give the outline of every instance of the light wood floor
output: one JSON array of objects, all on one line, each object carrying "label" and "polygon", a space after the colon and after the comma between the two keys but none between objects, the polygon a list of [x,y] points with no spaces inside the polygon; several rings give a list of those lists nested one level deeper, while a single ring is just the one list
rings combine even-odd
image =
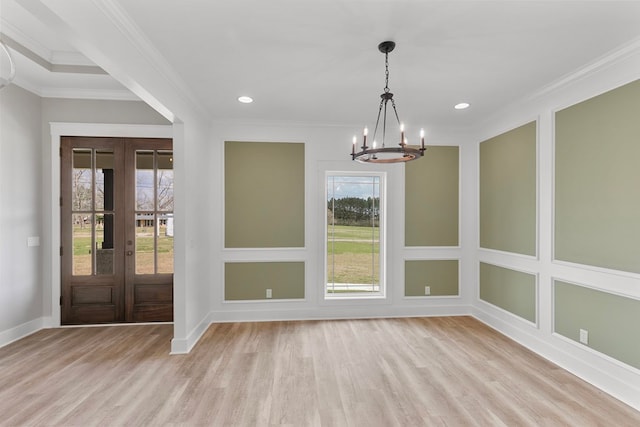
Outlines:
[{"label": "light wood floor", "polygon": [[213,324],[189,355],[168,355],[172,325],[53,329],[42,331],[0,349],[0,425],[120,426],[159,425],[264,426],[270,425],[311,426],[640,426],[640,412],[636,411],[536,355],[470,317]]}]

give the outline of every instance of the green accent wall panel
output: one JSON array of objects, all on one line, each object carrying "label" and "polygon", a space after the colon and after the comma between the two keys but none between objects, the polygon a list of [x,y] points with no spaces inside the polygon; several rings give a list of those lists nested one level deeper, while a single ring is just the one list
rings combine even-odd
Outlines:
[{"label": "green accent wall panel", "polygon": [[405,246],[459,246],[459,146],[429,146],[423,158],[406,164],[405,173]]},{"label": "green accent wall panel", "polygon": [[531,322],[536,322],[536,277],[531,274],[480,262],[480,299],[497,306],[503,309]]},{"label": "green accent wall panel", "polygon": [[617,270],[640,273],[640,145],[640,79],[636,81],[557,112],[555,119],[555,259]]},{"label": "green accent wall panel", "polygon": [[536,252],[536,137],[536,121],[522,126],[480,143],[480,246],[484,248],[535,256]]},{"label": "green accent wall panel", "polygon": [[405,296],[425,296],[425,286],[430,286],[430,296],[457,296],[459,293],[459,265],[458,260],[407,260],[405,263]]},{"label": "green accent wall panel", "polygon": [[253,248],[304,247],[305,195],[305,152],[303,143],[282,143],[234,142],[226,141],[225,146],[225,248]]},{"label": "green accent wall panel", "polygon": [[305,295],[305,267],[304,262],[227,262],[225,266],[225,300],[259,300],[266,299],[266,289],[272,289],[272,299],[302,299]]},{"label": "green accent wall panel", "polygon": [[620,296],[561,281],[555,281],[554,292],[554,328],[555,332],[579,343],[579,329],[588,330],[588,346],[611,357],[634,367],[640,370],[640,304],[640,300]]}]

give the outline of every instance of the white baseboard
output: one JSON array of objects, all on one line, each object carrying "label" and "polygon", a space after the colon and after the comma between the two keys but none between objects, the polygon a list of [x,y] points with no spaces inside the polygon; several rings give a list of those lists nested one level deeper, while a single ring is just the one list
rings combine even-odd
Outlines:
[{"label": "white baseboard", "polygon": [[186,338],[178,338],[174,337],[171,341],[171,350],[170,354],[185,354],[189,353],[194,346],[195,346],[209,326],[211,324],[210,315],[206,315],[201,321],[187,336]]},{"label": "white baseboard", "polygon": [[7,330],[0,332],[0,348],[34,333],[44,328],[45,326],[46,318],[40,317]]},{"label": "white baseboard", "polygon": [[625,364],[585,346],[554,334],[544,334],[534,326],[528,328],[521,322],[508,322],[486,309],[475,306],[472,315],[477,319],[548,360],[635,409],[640,411],[640,370]]},{"label": "white baseboard", "polygon": [[379,307],[374,311],[369,307],[357,307],[330,309],[323,308],[318,310],[300,309],[249,309],[243,309],[219,311],[212,311],[190,332],[186,338],[173,338],[171,342],[171,354],[187,354],[195,346],[211,323],[242,322],[283,321],[306,320],[327,320],[350,319],[383,318],[416,317],[451,316],[460,316],[471,315],[470,306],[464,305],[452,305],[450,306],[420,307],[405,307],[399,308]]},{"label": "white baseboard", "polygon": [[378,318],[421,317],[446,316],[458,316],[471,315],[471,307],[466,305],[446,305],[448,306],[414,307],[389,307],[381,306],[377,307],[365,306],[361,307],[337,308],[306,309],[302,308],[284,309],[280,308],[276,310],[270,309],[244,309],[217,311],[212,311],[210,315],[211,323],[239,322],[321,320],[357,319]]}]

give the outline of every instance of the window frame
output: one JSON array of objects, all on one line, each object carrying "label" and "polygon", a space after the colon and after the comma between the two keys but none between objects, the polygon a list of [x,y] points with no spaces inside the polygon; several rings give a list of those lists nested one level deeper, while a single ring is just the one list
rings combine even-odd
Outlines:
[{"label": "window frame", "polygon": [[[383,171],[356,171],[334,170],[324,170],[323,193],[322,213],[323,223],[323,241],[322,245],[323,251],[323,286],[322,293],[324,301],[354,300],[387,299],[387,273],[386,264],[387,242],[386,234],[387,226],[387,172]],[[328,269],[329,257],[328,239],[329,225],[327,219],[327,204],[329,193],[329,188],[328,181],[331,176],[336,177],[377,177],[379,180],[379,218],[378,222],[379,232],[378,242],[379,248],[379,291],[375,292],[365,292],[333,293],[328,293],[329,279]]]}]

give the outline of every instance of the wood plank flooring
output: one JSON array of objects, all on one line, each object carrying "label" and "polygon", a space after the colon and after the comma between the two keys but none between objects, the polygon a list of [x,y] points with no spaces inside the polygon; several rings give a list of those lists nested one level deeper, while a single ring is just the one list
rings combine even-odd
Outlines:
[{"label": "wood plank flooring", "polygon": [[169,355],[172,325],[117,326],[44,330],[0,349],[0,426],[160,426],[165,425],[254,426],[640,426],[640,413],[611,397],[469,317],[212,324],[190,355]]}]

